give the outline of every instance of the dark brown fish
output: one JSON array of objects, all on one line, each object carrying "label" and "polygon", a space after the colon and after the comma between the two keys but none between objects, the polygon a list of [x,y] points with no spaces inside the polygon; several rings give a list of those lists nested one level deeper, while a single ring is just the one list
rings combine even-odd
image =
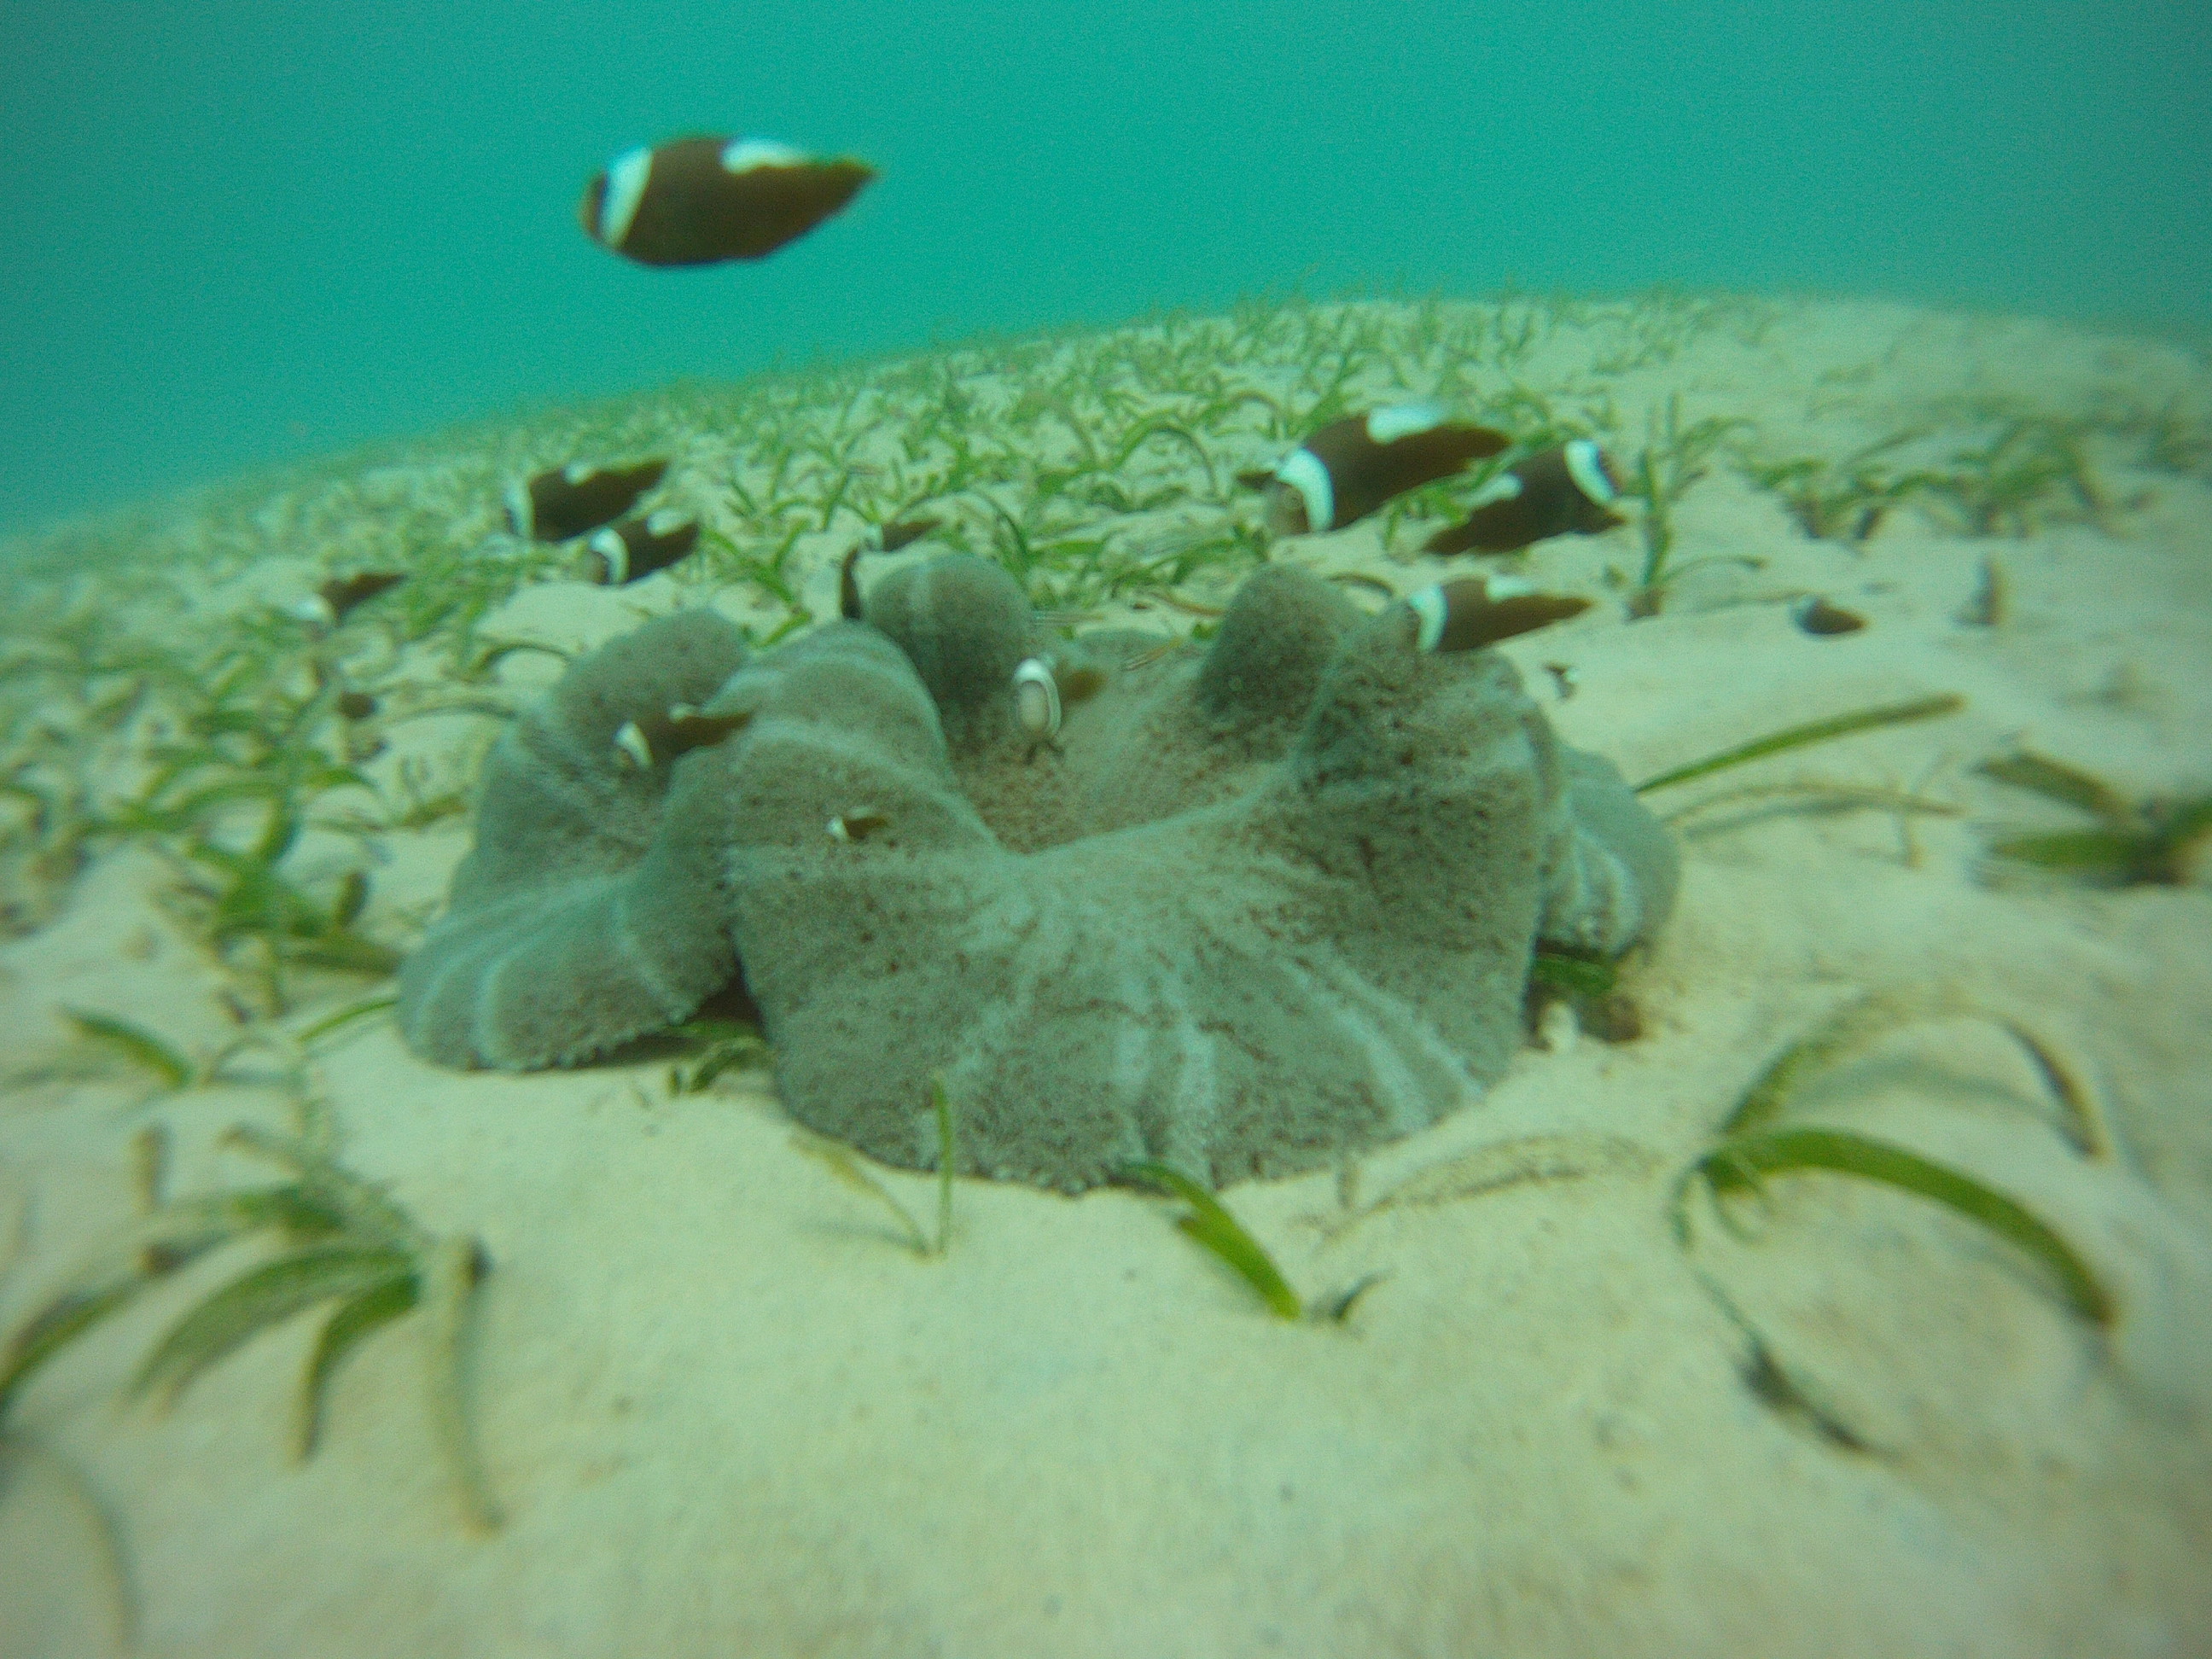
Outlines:
[{"label": "dark brown fish", "polygon": [[840,615],[849,620],[860,620],[865,609],[856,575],[857,561],[864,553],[872,551],[889,553],[897,551],[927,536],[942,524],[942,519],[923,515],[887,522],[877,530],[874,547],[864,542],[851,547],[840,563]]},{"label": "dark brown fish", "polygon": [[597,532],[587,544],[592,580],[607,586],[623,585],[641,579],[677,562],[691,552],[700,535],[697,521],[664,509],[646,517],[623,520]]},{"label": "dark brown fish", "polygon": [[580,462],[547,470],[509,487],[505,501],[510,527],[518,537],[549,542],[566,540],[606,525],[630,510],[644,493],[659,482],[668,468],[666,460],[653,459],[623,467],[602,467]]},{"label": "dark brown fish", "polygon": [[880,526],[878,536],[878,550],[887,553],[895,552],[927,536],[940,526],[942,520],[933,516],[918,515],[914,517],[893,521]]},{"label": "dark brown fish", "polygon": [[1802,631],[1815,636],[1836,635],[1859,631],[1866,626],[1865,618],[1857,613],[1832,604],[1821,596],[1810,596],[1793,606],[1791,613],[1793,620]]},{"label": "dark brown fish", "polygon": [[1455,473],[1472,460],[1502,453],[1511,441],[1505,434],[1486,428],[1448,421],[1441,404],[1426,401],[1387,406],[1330,423],[1313,434],[1277,466],[1269,489],[1268,527],[1279,536],[1341,529],[1375,512],[1395,496]]},{"label": "dark brown fish", "polygon": [[717,744],[749,726],[753,712],[708,714],[689,704],[673,704],[661,714],[625,721],[617,729],[613,745],[618,756],[641,771],[667,764],[690,752]]},{"label": "dark brown fish", "polygon": [[578,210],[584,230],[597,242],[637,262],[653,266],[689,266],[762,258],[792,241],[844,207],[875,175],[874,169],[850,157],[820,160],[769,140],[696,136],[625,152],[587,184]]},{"label": "dark brown fish", "polygon": [[313,593],[283,607],[287,613],[305,624],[325,629],[334,628],[357,607],[406,580],[401,572],[366,572],[324,581]]},{"label": "dark brown fish", "polygon": [[374,571],[364,572],[325,582],[318,588],[318,596],[329,611],[333,623],[341,621],[360,605],[404,581],[404,573]]},{"label": "dark brown fish", "polygon": [[1442,556],[1466,551],[1505,554],[1559,534],[1596,534],[1626,522],[1611,507],[1620,493],[1620,475],[1611,458],[1593,441],[1581,439],[1531,455],[1503,471],[1476,492],[1468,520],[1437,533],[1425,544],[1425,551]]},{"label": "dark brown fish", "polygon": [[1589,599],[1534,592],[1516,581],[1468,577],[1419,589],[1405,602],[1413,629],[1413,642],[1419,651],[1444,653],[1479,649],[1582,613],[1591,606]]},{"label": "dark brown fish", "polygon": [[839,580],[840,614],[845,620],[860,621],[864,615],[864,602],[858,582],[856,571],[857,561],[866,550],[865,544],[855,544],[841,561]]}]

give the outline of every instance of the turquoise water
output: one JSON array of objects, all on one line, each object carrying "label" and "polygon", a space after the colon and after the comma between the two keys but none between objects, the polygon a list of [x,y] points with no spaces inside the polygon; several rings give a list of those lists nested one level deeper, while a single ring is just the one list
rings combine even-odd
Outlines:
[{"label": "turquoise water", "polygon": [[[2212,14],[2200,4],[1784,3],[1685,9],[1650,0],[1529,6],[1038,0],[952,6],[861,0],[772,7],[659,1],[522,8],[459,3],[9,3],[1,63],[0,529],[473,415],[831,355],[898,350],[975,332],[1121,318],[1291,286],[1617,290],[1658,283],[1856,292],[2047,313],[2199,334],[2212,325]],[[871,160],[884,174],[848,214],[763,264],[682,272],[639,269],[587,243],[574,218],[583,181],[625,146],[698,130],[749,131]]]}]

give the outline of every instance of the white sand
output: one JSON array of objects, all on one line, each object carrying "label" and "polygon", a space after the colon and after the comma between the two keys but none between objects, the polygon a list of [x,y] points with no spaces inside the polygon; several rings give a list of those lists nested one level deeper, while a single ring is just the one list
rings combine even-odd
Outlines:
[{"label": "white sand", "polygon": [[[1735,783],[1807,778],[1922,791],[1963,814],[1915,820],[1911,857],[1890,813],[1715,812],[1693,819],[1679,915],[1631,982],[1647,1034],[1615,1048],[1559,1020],[1484,1102],[1364,1164],[1353,1198],[1368,1204],[1415,1172],[1522,1139],[1586,1173],[1383,1210],[1346,1231],[1332,1177],[1233,1188],[1228,1200],[1310,1297],[1381,1273],[1343,1326],[1277,1322],[1151,1200],[1111,1190],[1074,1200],[963,1181],[949,1255],[917,1259],[863,1198],[797,1152],[762,1073],[672,1097],[664,1060],[529,1078],[458,1076],[422,1066],[373,1021],[316,1051],[346,1159],[434,1230],[477,1233],[491,1254],[471,1391],[505,1528],[487,1540],[464,1532],[422,1410],[423,1320],[374,1337],[336,1385],[322,1451],[293,1466],[286,1424],[313,1322],[300,1320],[222,1361],[166,1419],[121,1402],[131,1370],[192,1294],[172,1285],[67,1352],[26,1390],[0,1461],[0,1656],[117,1651],[131,1607],[141,1650],[162,1655],[2183,1655],[2212,1642],[2212,896],[2204,884],[2111,891],[1977,878],[1987,826],[2076,820],[1967,769],[2015,740],[2142,793],[2212,786],[2212,485],[2110,430],[2091,441],[2103,519],[1984,539],[1904,508],[1862,550],[1805,539],[1771,495],[1722,463],[1683,500],[1680,560],[1723,551],[1768,562],[1690,576],[1660,617],[1627,624],[1617,603],[1508,646],[1565,736],[1641,775],[1798,720],[1945,690],[1969,699],[1960,715],[1855,738],[1652,798],[1670,809]],[[1662,398],[1747,419],[1759,453],[1843,453],[1936,397],[2002,397],[2063,414],[2179,404],[2203,434],[2212,379],[2179,351],[2027,324],[1835,304],[1783,307],[1756,343],[1712,325],[1668,357],[1593,381],[1586,361],[1632,328],[1618,307],[1563,320],[1519,373],[1537,387],[1607,387],[1631,454]],[[1768,1056],[1856,992],[1933,983],[2014,1012],[2094,1079],[2121,1151],[2090,1161],[2061,1139],[2033,1072],[1992,1027],[1954,1020],[1905,1034],[1794,1110],[1881,1132],[1984,1174],[2052,1222],[2116,1287],[2119,1320],[2099,1340],[2018,1255],[1927,1203],[1832,1177],[1784,1178],[1751,1240],[1704,1224],[1686,1256],[1668,1228],[1674,1182]],[[0,1321],[12,1328],[131,1212],[131,1133],[167,1125],[185,1194],[264,1177],[215,1139],[232,1122],[283,1121],[278,1091],[224,1085],[134,1107],[130,1079],[45,1078],[0,1094]],[[118,1012],[200,1049],[224,1040],[223,973],[155,903],[165,867],[127,848],[96,860],[49,926],[0,947],[0,1030],[25,1068],[60,1043],[62,1006]],[[583,644],[696,595],[663,577],[622,595],[560,583],[525,592],[492,630]],[[464,819],[382,838],[371,930],[403,939],[467,843]],[[1854,1454],[1758,1400],[1741,1378],[1747,1346],[1697,1275],[1709,1273],[1871,1450]],[[1409,585],[1428,578],[1415,522],[1288,544],[1279,556]],[[272,485],[260,540],[218,550],[240,593],[313,580],[272,560],[320,485]],[[1543,544],[1525,562],[1546,587],[1593,593],[1638,556],[1634,531]],[[465,489],[544,447],[471,434],[467,461],[416,460],[424,491]],[[395,729],[395,751],[459,768],[490,725],[460,715]],[[1780,599],[1812,590],[1867,616],[1863,634],[1808,638]],[[1995,628],[1954,622],[1985,556],[2002,562],[2008,605]],[[728,518],[711,492],[726,434],[701,431],[674,492]],[[843,523],[796,556],[817,612],[827,614]],[[1243,428],[1219,449],[1224,472],[1267,451]],[[934,1202],[925,1178],[885,1175],[917,1213]],[[185,1275],[204,1290],[250,1257],[231,1254]],[[336,860],[353,842],[312,836],[299,858]],[[1134,463],[1162,472],[1188,459],[1158,444]],[[514,657],[509,683],[544,680],[545,659]],[[363,992],[333,980],[311,1016]]]}]

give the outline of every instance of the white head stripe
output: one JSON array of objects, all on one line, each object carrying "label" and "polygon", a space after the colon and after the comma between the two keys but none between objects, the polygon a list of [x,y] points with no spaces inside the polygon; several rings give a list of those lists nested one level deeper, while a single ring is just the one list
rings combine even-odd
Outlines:
[{"label": "white head stripe", "polygon": [[1407,602],[1414,612],[1418,623],[1416,647],[1422,652],[1435,652],[1441,640],[1448,617],[1448,604],[1441,585],[1431,585],[1409,595]]},{"label": "white head stripe", "polygon": [[1502,574],[1494,574],[1486,578],[1485,596],[1489,602],[1495,603],[1502,600],[1534,595],[1538,591],[1534,583],[1524,578]]},{"label": "white head stripe", "polygon": [[505,493],[505,505],[511,528],[517,537],[526,540],[532,538],[534,528],[534,506],[526,485],[519,481],[509,484]]},{"label": "white head stripe", "polygon": [[635,720],[625,720],[617,729],[613,740],[613,745],[617,753],[627,757],[640,769],[651,769],[654,763],[650,743],[640,726]]},{"label": "white head stripe", "polygon": [[664,507],[653,512],[645,520],[647,532],[657,537],[665,536],[679,526],[684,521],[684,515],[678,509]]},{"label": "white head stripe", "polygon": [[579,485],[595,475],[597,469],[590,464],[580,461],[571,461],[562,467],[561,475],[563,481],[572,487]]},{"label": "white head stripe", "polygon": [[627,580],[629,570],[629,550],[623,538],[613,527],[607,527],[592,535],[587,545],[591,550],[599,555],[607,568],[606,585],[621,585]]},{"label": "white head stripe", "polygon": [[1606,473],[1598,445],[1589,439],[1576,439],[1565,446],[1565,462],[1570,476],[1586,498],[1598,506],[1609,506],[1618,494]]},{"label": "white head stripe", "polygon": [[1318,533],[1332,528],[1334,513],[1333,483],[1323,462],[1303,447],[1293,451],[1277,466],[1275,477],[1297,492],[1305,507],[1309,532]]},{"label": "white head stripe", "polygon": [[721,167],[729,173],[738,173],[762,167],[784,167],[805,165],[810,159],[805,153],[787,145],[770,140],[737,138],[725,145],[720,155]]},{"label": "white head stripe", "polygon": [[1434,400],[1424,399],[1382,407],[1370,411],[1365,420],[1365,434],[1371,442],[1380,445],[1431,430],[1442,424],[1447,416],[1443,405]]},{"label": "white head stripe", "polygon": [[1048,740],[1058,732],[1061,718],[1061,708],[1056,681],[1048,665],[1035,657],[1024,659],[1015,669],[1013,682],[1018,724],[1031,736]]},{"label": "white head stripe", "polygon": [[618,249],[626,239],[649,179],[653,164],[653,151],[647,147],[639,147],[622,154],[608,167],[606,188],[599,216],[599,236],[603,244]]},{"label": "white head stripe", "polygon": [[1523,489],[1522,481],[1516,473],[1507,471],[1498,474],[1486,483],[1470,497],[1468,504],[1469,510],[1477,510],[1492,504],[1517,498]]}]

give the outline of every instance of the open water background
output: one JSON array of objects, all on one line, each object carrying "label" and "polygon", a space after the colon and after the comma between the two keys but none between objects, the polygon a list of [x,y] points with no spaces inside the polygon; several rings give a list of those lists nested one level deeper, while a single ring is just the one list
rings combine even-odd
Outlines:
[{"label": "open water background", "polygon": [[[2212,8],[2200,0],[1778,0],[1768,4],[1583,0],[1516,6],[1337,0],[817,0],[812,3],[258,0],[0,1],[0,530],[459,418],[834,355],[896,351],[983,331],[1100,322],[1300,287],[1613,291],[1662,284],[1863,294],[2034,312],[2212,338]],[[845,215],[763,264],[673,272],[636,268],[586,241],[574,216],[582,183],[620,149],[693,131],[741,131],[869,159],[884,175]]]}]

